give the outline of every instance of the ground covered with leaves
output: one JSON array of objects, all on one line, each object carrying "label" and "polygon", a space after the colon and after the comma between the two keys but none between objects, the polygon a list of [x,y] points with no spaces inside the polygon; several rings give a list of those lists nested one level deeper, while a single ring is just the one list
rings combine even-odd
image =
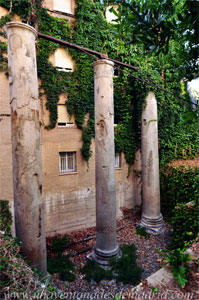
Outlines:
[{"label": "ground covered with leaves", "polygon": [[[84,279],[84,274],[81,273],[80,269],[85,267],[87,260],[86,256],[91,252],[95,244],[95,226],[84,230],[76,231],[69,233],[68,236],[69,242],[65,244],[65,250],[63,244],[64,255],[70,255],[70,260],[75,264],[76,268],[75,272],[76,278],[75,280],[70,282],[69,280],[61,281],[58,273],[54,273],[53,279],[54,283],[62,290],[66,292],[73,292],[77,291],[86,292],[92,292],[94,291],[99,293],[107,290],[110,294],[110,299],[114,299],[111,295],[115,295],[123,291],[123,292],[127,291],[133,287],[132,285],[122,282],[118,282],[114,279],[105,279],[98,282],[92,279],[88,281]],[[140,214],[135,212],[126,210],[124,219],[117,222],[117,231],[118,241],[120,245],[134,245],[136,249],[137,261],[138,266],[142,269],[141,278],[143,280],[159,269],[162,259],[158,249],[166,250],[170,241],[169,230],[167,223],[161,235],[148,236],[144,237],[136,232],[136,227],[140,219]],[[48,250],[48,254],[52,255],[53,238],[47,238]],[[134,270],[131,271],[133,275]]]},{"label": "ground covered with leaves", "polygon": [[[157,289],[147,284],[146,278],[162,267],[162,257],[157,249],[167,250],[170,240],[170,226],[167,224],[160,235],[141,236],[136,227],[140,220],[140,216],[139,212],[125,210],[123,219],[117,222],[117,231],[118,241],[120,245],[134,245],[136,249],[137,261],[138,266],[142,269],[141,279],[144,289],[138,294],[134,289],[136,284],[133,285],[110,278],[101,280],[97,282],[92,279],[86,280],[84,275],[80,269],[84,268],[87,261],[86,257],[92,250],[95,244],[95,227],[69,233],[67,236],[59,236],[55,239],[51,238],[47,238],[48,258],[52,261],[49,264],[50,272],[55,273],[51,277],[51,283],[47,283],[39,281],[38,275],[26,264],[19,254],[19,247],[15,240],[11,238],[0,237],[0,264],[1,268],[0,291],[0,299],[37,299],[110,299],[119,300],[123,299],[127,300],[154,299],[198,299],[198,282],[199,276],[197,260],[192,261],[190,269],[187,275],[188,282],[182,290],[176,281],[173,286],[166,286],[162,283]],[[198,253],[199,249],[199,244],[195,242],[192,246],[192,250]],[[57,264],[56,257],[60,255],[66,258],[64,264],[61,260]],[[63,271],[60,277],[59,268]]]}]

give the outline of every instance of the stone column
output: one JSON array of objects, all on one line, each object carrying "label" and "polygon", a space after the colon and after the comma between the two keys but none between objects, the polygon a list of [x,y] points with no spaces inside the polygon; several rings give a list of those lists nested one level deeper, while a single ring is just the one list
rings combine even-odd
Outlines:
[{"label": "stone column", "polygon": [[104,59],[94,62],[95,90],[95,150],[96,196],[96,243],[94,251],[92,254],[93,259],[99,263],[104,265],[109,264],[109,259],[114,256],[118,255],[119,251],[119,247],[117,243],[116,228],[116,198],[115,175],[115,159],[114,136],[114,118],[113,95],[113,68],[114,64],[107,60]]},{"label": "stone column", "polygon": [[143,206],[141,222],[141,226],[146,227],[151,233],[158,232],[162,228],[164,224],[162,215],[160,211],[160,194],[159,171],[159,166],[158,143],[158,123],[157,106],[157,102],[154,94],[151,90],[147,97],[144,109],[142,113],[142,128],[141,144],[142,166],[142,174],[143,196]]},{"label": "stone column", "polygon": [[12,125],[12,146],[13,168],[14,204],[15,217],[16,235],[22,243],[21,246],[21,252],[24,257],[32,262],[32,266],[36,268],[41,272],[43,276],[46,275],[46,248],[44,226],[44,220],[43,205],[41,196],[42,192],[41,152],[40,137],[39,107],[38,98],[38,86],[35,43],[37,36],[36,30],[29,25],[17,22],[11,22],[6,24],[5,29],[8,39],[8,64],[10,92],[11,115]]}]

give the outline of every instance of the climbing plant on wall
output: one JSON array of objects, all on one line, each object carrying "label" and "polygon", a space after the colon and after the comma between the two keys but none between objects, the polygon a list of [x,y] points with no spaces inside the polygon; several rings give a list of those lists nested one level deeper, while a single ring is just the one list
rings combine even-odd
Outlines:
[{"label": "climbing plant on wall", "polygon": [[[103,5],[98,1],[76,0],[75,21],[74,26],[70,27],[66,19],[52,17],[45,8],[42,8],[42,1],[36,0],[24,0],[20,1],[13,1],[13,6],[7,16],[1,18],[0,23],[1,28],[6,22],[11,20],[14,12],[23,18],[36,21],[38,30],[42,33],[86,47],[106,54],[110,57],[138,67],[140,73],[133,71],[133,75],[143,78],[150,78],[159,85],[181,95],[180,76],[177,67],[178,61],[173,54],[177,47],[174,41],[167,54],[160,53],[158,57],[148,55],[142,46],[128,42],[128,35],[125,40],[116,38],[114,26],[106,21],[104,14],[107,3]],[[75,63],[75,71],[66,73],[59,71],[49,62],[49,57],[60,45],[40,39],[37,44],[37,53],[38,75],[41,80],[41,91],[46,95],[47,101],[46,106],[50,113],[49,124],[45,127],[50,130],[56,126],[57,120],[57,105],[60,93],[66,93],[68,97],[67,102],[67,110],[70,115],[74,114],[77,126],[82,132],[82,145],[81,152],[84,159],[88,161],[92,153],[90,149],[91,141],[94,136],[94,77],[92,64],[97,58],[84,53],[71,49],[69,51]],[[142,105],[147,94],[151,87],[124,72],[129,70],[117,70],[117,74],[114,78],[114,95],[115,117],[115,141],[116,151],[123,151],[128,164],[133,165],[136,149],[140,148],[140,129]],[[189,108],[189,104],[185,103],[178,99],[161,91],[154,89],[158,101],[159,117],[159,130],[160,158],[161,166],[174,159],[193,157],[197,155],[199,138],[195,133],[195,126],[180,125],[180,114]],[[6,50],[6,42],[0,42],[1,69],[5,69],[6,61],[4,54]],[[0,0],[0,6],[10,9],[10,1]],[[90,116],[86,123],[85,116]]]}]

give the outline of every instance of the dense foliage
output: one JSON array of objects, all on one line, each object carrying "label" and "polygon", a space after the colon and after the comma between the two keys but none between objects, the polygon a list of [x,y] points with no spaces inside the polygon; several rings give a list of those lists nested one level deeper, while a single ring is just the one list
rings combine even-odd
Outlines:
[{"label": "dense foliage", "polygon": [[181,287],[184,288],[187,281],[186,274],[190,269],[189,263],[192,259],[191,255],[186,253],[184,253],[184,251],[179,249],[175,249],[170,252],[171,253],[166,253],[166,262],[170,265],[171,269],[171,271],[174,277],[178,282]]},{"label": "dense foliage", "polygon": [[173,43],[175,44],[177,60],[178,60],[178,73],[180,69],[181,77],[185,76],[187,78],[192,79],[194,73],[198,74],[198,68],[197,64],[199,43],[198,45],[199,21],[198,11],[199,7],[199,2],[195,0],[161,0],[117,0],[113,1],[109,0],[104,0],[103,3],[110,4],[118,4],[117,9],[111,8],[111,10],[117,17],[118,22],[114,25],[118,33],[118,37],[134,44],[143,46],[146,55],[155,55],[157,58],[160,53],[168,54]]},{"label": "dense foliage", "polygon": [[11,227],[11,221],[8,202],[0,200],[0,265],[0,299],[28,299],[45,299],[55,299],[59,298],[60,291],[54,286],[52,286],[46,278],[41,281],[38,273],[36,269],[32,270],[28,264],[23,259],[20,254],[20,244],[16,238],[11,237],[10,232],[6,230],[2,235],[1,231]]},{"label": "dense foliage", "polygon": [[[77,7],[75,12],[76,20],[71,28],[66,19],[52,17],[48,14],[47,10],[41,7],[42,1],[35,1],[24,0],[22,1],[15,1],[9,14],[1,19],[1,26],[7,22],[15,12],[27,19],[36,21],[39,31],[67,41],[104,53],[113,58],[138,67],[140,72],[132,75],[146,79],[151,78],[156,84],[180,95],[182,91],[180,81],[184,75],[179,67],[181,65],[178,54],[182,52],[180,46],[173,38],[169,42],[169,46],[167,52],[148,53],[142,43],[133,42],[130,34],[126,33],[125,37],[117,35],[113,24],[107,22],[104,15],[108,1],[103,4],[98,1],[76,0]],[[92,64],[97,58],[75,50],[69,50],[76,65],[75,71],[69,73],[58,71],[49,61],[49,57],[59,46],[54,43],[39,39],[37,46],[38,62],[38,74],[41,79],[41,88],[47,98],[46,106],[50,113],[48,129],[56,127],[57,118],[57,104],[61,93],[68,93],[67,108],[69,115],[74,114],[78,128],[82,129],[82,156],[87,162],[91,155],[90,146],[92,137],[94,137],[94,112],[93,69]],[[115,123],[119,125],[115,126],[115,139],[116,151],[124,151],[127,163],[133,164],[135,151],[140,148],[140,117],[144,100],[151,87],[134,77],[129,76],[126,72],[118,69],[118,76],[114,76],[114,89]],[[155,93],[158,101],[159,115],[160,161],[162,166],[173,159],[195,157],[198,152],[198,137],[195,133],[195,127],[180,123],[180,114],[190,109],[190,105],[155,88]],[[174,23],[174,11],[179,10],[179,5],[174,2],[171,11],[167,11]],[[0,0],[0,5],[9,9],[9,1]],[[0,56],[5,51],[6,47],[5,43],[1,43]],[[90,116],[88,121],[85,125],[85,116]],[[155,3],[153,9],[159,9]],[[164,0],[161,7],[166,5]],[[149,8],[145,7],[145,12]]]},{"label": "dense foliage", "polygon": [[9,209],[9,202],[5,200],[0,200],[0,230],[4,232],[8,235],[12,234],[11,233],[11,229],[10,226],[12,222],[12,215]]},{"label": "dense foliage", "polygon": [[89,260],[81,270],[81,271],[85,276],[84,278],[89,281],[94,279],[98,284],[101,280],[105,279],[109,280],[114,279],[119,282],[122,282],[126,284],[131,284],[135,285],[136,284],[140,281],[141,277],[141,268],[137,265],[136,260],[137,256],[136,255],[136,247],[132,244],[130,245],[123,245],[119,248],[121,248],[121,253],[122,253],[121,257],[113,258],[110,262],[110,268],[106,269],[100,266],[100,265],[93,261]]},{"label": "dense foliage", "polygon": [[66,234],[62,236],[60,235],[56,235],[53,239],[51,245],[48,244],[47,250],[48,254],[47,259],[47,269],[50,274],[58,273],[61,280],[65,281],[71,281],[75,280],[76,277],[74,273],[75,271],[75,267],[74,263],[70,260],[70,255],[68,254],[69,255],[64,254],[64,250],[68,245],[70,241],[70,240]]},{"label": "dense foliage", "polygon": [[199,230],[198,225],[198,214],[199,208],[198,204],[199,196],[199,168],[192,169],[188,169],[183,167],[171,167],[165,172],[161,172],[160,180],[161,188],[161,195],[162,211],[164,216],[169,222],[172,226],[173,229],[172,234],[172,242],[171,247],[176,249],[180,248],[181,249],[186,248],[197,238]]}]

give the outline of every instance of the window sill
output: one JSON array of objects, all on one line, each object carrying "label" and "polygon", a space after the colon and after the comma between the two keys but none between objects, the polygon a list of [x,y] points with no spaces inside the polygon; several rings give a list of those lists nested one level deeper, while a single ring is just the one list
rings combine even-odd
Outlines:
[{"label": "window sill", "polygon": [[74,175],[79,173],[75,171],[76,172],[69,172],[63,173],[59,173],[59,176],[70,175]]},{"label": "window sill", "polygon": [[78,127],[74,124],[69,125],[69,124],[65,126],[56,125],[58,126],[56,127],[60,129],[61,127],[61,129],[70,128],[76,128]]},{"label": "window sill", "polygon": [[73,14],[72,11],[64,12],[59,10],[53,9],[54,10],[46,9],[49,11],[56,14],[65,16],[73,18],[75,18],[74,12]]},{"label": "window sill", "polygon": [[122,170],[122,168],[120,167],[115,167],[115,170]]}]

